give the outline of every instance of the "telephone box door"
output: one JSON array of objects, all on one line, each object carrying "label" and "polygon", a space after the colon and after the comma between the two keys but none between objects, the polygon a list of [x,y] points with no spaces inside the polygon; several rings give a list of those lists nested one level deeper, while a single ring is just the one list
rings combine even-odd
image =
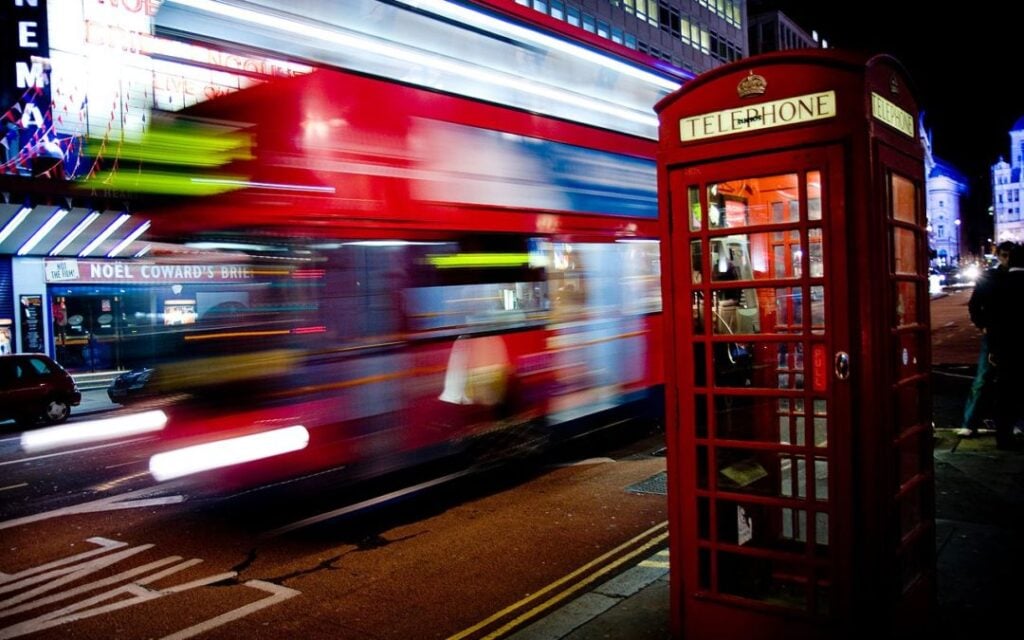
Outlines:
[{"label": "telephone box door", "polygon": [[838,523],[851,521],[850,502],[851,452],[849,376],[851,369],[846,219],[844,215],[843,152],[839,146],[818,146],[800,150],[670,169],[675,302],[679,441],[680,496],[691,502],[682,506],[681,539],[673,546],[683,578],[684,637],[742,637],[757,624],[761,638],[767,624],[792,635],[806,620],[808,629],[836,616],[847,600],[834,577],[847,571],[850,540]]}]

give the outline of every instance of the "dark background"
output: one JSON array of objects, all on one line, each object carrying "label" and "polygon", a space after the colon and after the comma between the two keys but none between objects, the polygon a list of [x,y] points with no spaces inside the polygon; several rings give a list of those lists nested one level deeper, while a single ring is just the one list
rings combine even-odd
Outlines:
[{"label": "dark background", "polygon": [[1009,130],[1024,113],[1024,101],[1014,87],[1023,58],[1019,45],[1023,37],[1006,8],[1013,6],[974,1],[947,5],[956,8],[948,11],[937,3],[905,0],[838,2],[823,0],[748,0],[749,15],[763,8],[781,10],[807,32],[814,30],[833,48],[892,54],[904,64],[916,85],[925,118],[925,128],[932,131],[933,154],[967,176],[970,189],[964,223],[968,236],[968,246],[976,246],[991,234],[992,221],[986,212],[991,203],[990,168],[1001,156],[1009,162]]}]

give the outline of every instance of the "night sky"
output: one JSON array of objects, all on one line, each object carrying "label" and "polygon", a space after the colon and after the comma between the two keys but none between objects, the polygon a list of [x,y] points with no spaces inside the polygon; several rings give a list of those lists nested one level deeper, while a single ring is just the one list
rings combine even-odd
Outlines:
[{"label": "night sky", "polygon": [[1024,113],[1024,99],[1019,98],[1020,52],[1013,52],[1023,36],[1013,18],[999,11],[1000,5],[977,1],[951,4],[959,10],[943,12],[935,2],[861,0],[841,2],[822,0],[749,0],[747,9],[751,14],[759,5],[779,8],[807,31],[815,30],[829,41],[829,47],[890,54],[902,61],[917,87],[927,126],[933,133],[933,153],[967,176],[972,192],[968,202],[967,228],[969,232],[982,231],[990,201],[989,169],[1000,157],[1009,158],[1009,129]]}]

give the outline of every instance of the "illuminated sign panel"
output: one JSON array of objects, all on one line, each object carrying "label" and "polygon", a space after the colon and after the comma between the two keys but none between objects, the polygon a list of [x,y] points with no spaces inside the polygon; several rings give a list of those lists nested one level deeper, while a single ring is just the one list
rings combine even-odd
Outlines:
[{"label": "illuminated sign panel", "polygon": [[680,137],[682,142],[691,142],[711,138],[818,120],[833,117],[837,114],[835,91],[828,91],[804,95],[687,117],[680,120]]},{"label": "illuminated sign panel", "polygon": [[872,116],[878,120],[892,127],[911,138],[914,138],[914,119],[913,115],[875,92],[872,92],[871,96],[872,102]]},{"label": "illuminated sign panel", "polygon": [[0,4],[0,174],[32,175],[45,172],[59,162],[60,152],[52,137],[50,113],[50,88],[48,80],[48,55],[49,49],[46,25],[46,0],[6,0]]}]

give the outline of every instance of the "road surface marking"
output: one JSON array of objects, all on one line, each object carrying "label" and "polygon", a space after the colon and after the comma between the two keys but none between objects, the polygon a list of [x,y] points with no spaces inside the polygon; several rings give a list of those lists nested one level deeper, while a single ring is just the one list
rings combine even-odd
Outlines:
[{"label": "road surface marking", "polygon": [[0,491],[3,491],[10,490],[23,487],[28,486],[27,482],[16,484],[3,487],[0,487]]},{"label": "road surface marking", "polygon": [[[667,528],[668,522],[664,521],[618,546],[556,581],[544,587],[527,597],[509,606],[471,627],[451,636],[446,640],[461,640],[497,621],[511,613],[559,588],[564,584],[573,580],[613,558],[639,541]],[[667,539],[669,532],[665,531],[627,554],[614,560],[581,580],[517,617],[482,638],[487,639],[497,638],[542,611],[549,608],[603,575]]]},{"label": "road surface marking", "polygon": [[263,535],[264,538],[273,538],[289,532],[370,507],[385,503],[393,499],[407,495],[439,485],[473,473],[472,469],[468,469],[398,490],[357,503],[298,521],[284,526]]},{"label": "road surface marking", "polygon": [[[0,602],[0,619],[64,601],[71,601],[63,607],[41,613],[37,616],[0,629],[0,640],[15,638],[209,585],[237,579],[238,573],[233,571],[211,575],[162,589],[151,589],[148,585],[201,563],[201,559],[182,560],[181,556],[167,556],[107,577],[60,591],[64,586],[111,567],[155,546],[147,543],[128,548],[128,543],[97,537],[86,540],[99,548],[57,560],[13,574],[0,574],[1,592],[21,592]],[[299,595],[300,591],[258,580],[251,580],[240,585],[271,594],[270,596],[231,610],[167,636],[163,640],[185,640]]]},{"label": "road surface marking", "polygon": [[37,514],[0,522],[0,530],[19,526],[61,516],[125,509],[156,506],[185,502],[185,497],[181,495],[175,495],[150,498],[141,497],[156,491],[160,491],[160,487],[150,487],[131,492]]},{"label": "road surface marking", "polygon": [[265,591],[272,594],[271,596],[249,604],[178,632],[164,637],[162,640],[183,640],[238,619],[265,608],[299,595],[299,591],[260,580],[251,580],[243,584],[246,586]]}]

